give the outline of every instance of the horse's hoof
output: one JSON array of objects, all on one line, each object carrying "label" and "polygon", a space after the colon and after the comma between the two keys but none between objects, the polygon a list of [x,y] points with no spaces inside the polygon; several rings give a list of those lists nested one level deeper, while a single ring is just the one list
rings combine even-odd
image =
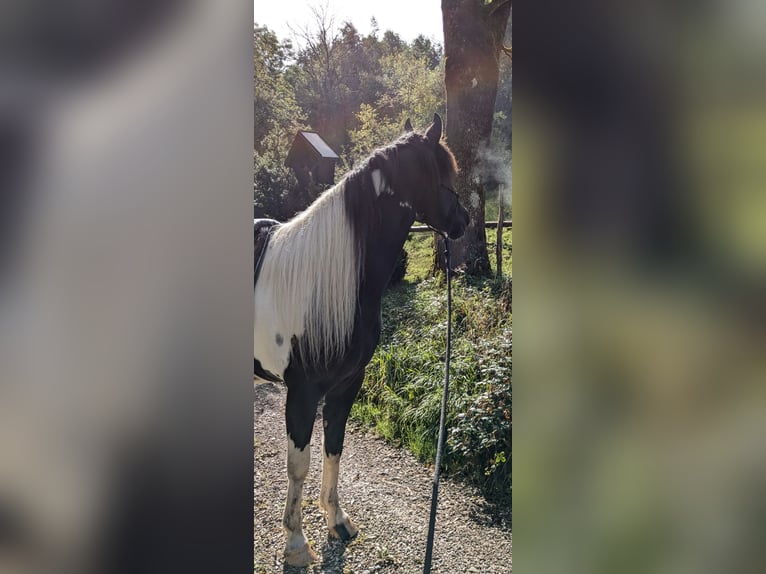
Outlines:
[{"label": "horse's hoof", "polygon": [[337,524],[333,527],[329,529],[330,535],[344,542],[347,542],[353,539],[358,534],[358,530],[349,518],[345,520],[345,521]]},{"label": "horse's hoof", "polygon": [[318,560],[318,556],[311,548],[308,543],[302,547],[285,553],[285,563],[290,566],[295,567],[305,567]]}]

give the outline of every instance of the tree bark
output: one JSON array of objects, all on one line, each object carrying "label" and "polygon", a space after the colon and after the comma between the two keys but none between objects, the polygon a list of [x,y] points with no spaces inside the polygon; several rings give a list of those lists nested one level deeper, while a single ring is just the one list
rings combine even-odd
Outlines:
[{"label": "tree bark", "polygon": [[[466,273],[476,275],[490,275],[491,271],[486,241],[484,175],[481,168],[481,152],[488,146],[491,135],[499,73],[499,58],[503,48],[503,40],[511,8],[510,0],[495,0],[487,5],[481,0],[442,0],[444,36],[446,107],[446,131],[447,141],[456,158],[460,170],[456,187],[462,203],[470,214],[471,222],[462,238],[453,242],[451,251],[453,268],[464,266]],[[434,269],[444,269],[443,242],[437,237]]]}]

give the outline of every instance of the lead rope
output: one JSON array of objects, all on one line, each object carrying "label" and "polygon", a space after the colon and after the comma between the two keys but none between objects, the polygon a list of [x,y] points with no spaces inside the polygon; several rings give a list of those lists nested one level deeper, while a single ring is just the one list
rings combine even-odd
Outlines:
[{"label": "lead rope", "polygon": [[446,415],[450,375],[451,333],[452,300],[451,293],[451,262],[448,237],[443,234],[445,249],[445,258],[447,281],[447,330],[444,386],[441,404],[440,422],[433,481],[433,487],[425,557],[423,574],[430,574],[431,568],[434,538],[441,463],[446,431]]}]

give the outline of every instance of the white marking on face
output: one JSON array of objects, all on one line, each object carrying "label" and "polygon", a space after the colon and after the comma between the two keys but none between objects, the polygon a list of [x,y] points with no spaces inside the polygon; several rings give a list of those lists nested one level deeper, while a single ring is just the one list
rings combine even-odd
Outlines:
[{"label": "white marking on face", "polygon": [[478,83],[476,78],[474,77],[472,80],[472,88],[474,88],[476,87]]},{"label": "white marking on face", "polygon": [[478,194],[479,193],[473,192],[470,197],[470,201],[473,208],[476,209],[479,207],[480,202],[480,198]]},{"label": "white marking on face", "polygon": [[403,201],[405,202],[399,202],[399,204],[400,206],[411,210],[412,208],[412,207],[409,202]]},{"label": "white marking on face", "polygon": [[380,196],[382,193],[393,194],[393,190],[389,187],[384,178],[381,170],[377,169],[372,171],[371,176],[376,196]]}]

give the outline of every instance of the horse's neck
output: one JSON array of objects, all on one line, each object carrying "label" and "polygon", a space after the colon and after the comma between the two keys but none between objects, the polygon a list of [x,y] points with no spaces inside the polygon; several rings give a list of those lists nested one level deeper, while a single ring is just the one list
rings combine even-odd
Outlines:
[{"label": "horse's neck", "polygon": [[396,208],[386,210],[381,217],[381,223],[374,232],[368,236],[363,267],[365,274],[362,289],[367,296],[377,299],[378,304],[381,299],[408,235],[410,227],[414,221],[414,215],[396,206]]}]

